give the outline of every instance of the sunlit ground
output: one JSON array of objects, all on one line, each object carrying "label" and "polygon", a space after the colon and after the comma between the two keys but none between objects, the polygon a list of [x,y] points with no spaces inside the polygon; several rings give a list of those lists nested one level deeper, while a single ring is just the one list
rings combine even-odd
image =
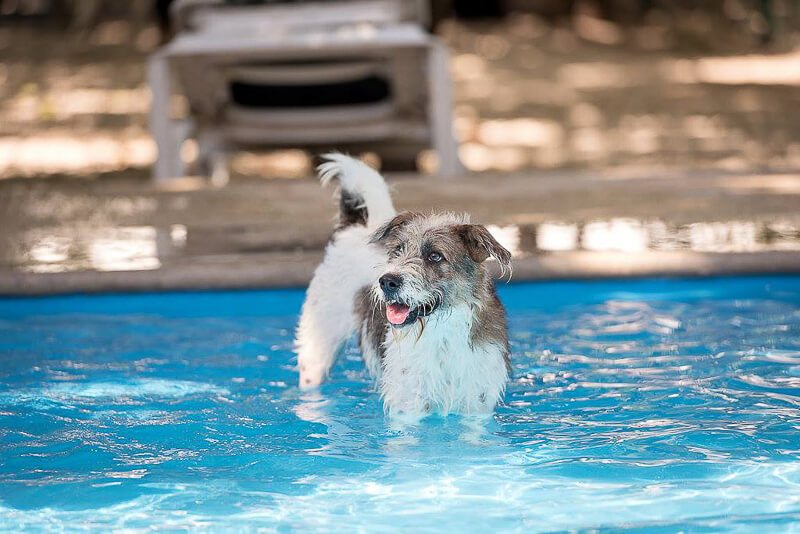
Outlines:
[{"label": "sunlit ground", "polygon": [[[800,167],[800,123],[791,111],[800,108],[800,39],[785,26],[773,44],[759,47],[746,28],[701,12],[657,13],[635,26],[623,27],[581,12],[570,22],[549,23],[533,15],[515,14],[503,22],[461,23],[446,21],[439,32],[453,50],[451,67],[456,93],[455,122],[463,164],[471,171],[614,167],[660,168],[707,167],[735,170],[760,168],[787,169]],[[113,20],[87,32],[64,33],[54,28],[17,24],[0,27],[0,177],[63,174],[85,175],[148,168],[156,154],[147,127],[149,93],[144,81],[144,57],[157,45],[158,33],[150,26]],[[306,153],[287,151],[270,154],[240,153],[232,163],[235,175],[289,177],[307,174],[311,167]],[[430,168],[429,158],[422,158],[421,168]],[[187,145],[185,153],[190,158],[194,148]]]}]

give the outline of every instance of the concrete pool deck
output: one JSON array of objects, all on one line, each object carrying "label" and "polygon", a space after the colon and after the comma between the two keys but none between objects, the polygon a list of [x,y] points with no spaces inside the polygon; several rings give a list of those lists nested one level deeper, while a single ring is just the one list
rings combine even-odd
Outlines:
[{"label": "concrete pool deck", "polygon": [[[306,285],[327,241],[336,209],[329,190],[322,190],[315,180],[236,180],[224,189],[211,189],[202,180],[187,178],[160,190],[138,176],[99,179],[20,179],[0,181],[0,294],[23,295],[82,292],[217,288],[289,287]],[[514,280],[562,278],[800,272],[800,172],[728,173],[717,171],[662,171],[658,173],[623,170],[598,172],[553,172],[510,174],[476,174],[446,181],[416,175],[389,175],[398,209],[467,211],[474,221],[492,225],[492,230],[515,254]]]}]

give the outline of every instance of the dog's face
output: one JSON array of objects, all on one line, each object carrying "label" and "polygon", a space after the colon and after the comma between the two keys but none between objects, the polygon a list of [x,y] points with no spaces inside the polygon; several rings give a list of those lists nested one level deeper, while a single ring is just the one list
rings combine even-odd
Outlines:
[{"label": "dog's face", "polygon": [[387,267],[373,288],[376,298],[385,303],[387,319],[395,327],[403,327],[414,323],[418,318],[430,316],[455,305],[475,302],[478,285],[484,281],[486,276],[482,263],[489,257],[495,258],[504,270],[510,266],[511,254],[494,239],[484,226],[469,224],[467,217],[448,214],[427,216],[408,212],[403,212],[377,230],[372,237],[372,242],[384,246],[387,253]]}]

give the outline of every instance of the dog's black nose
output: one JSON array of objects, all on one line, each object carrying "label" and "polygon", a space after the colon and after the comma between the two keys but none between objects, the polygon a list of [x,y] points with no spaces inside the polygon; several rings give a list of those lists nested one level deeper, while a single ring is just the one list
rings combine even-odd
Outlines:
[{"label": "dog's black nose", "polygon": [[399,289],[402,283],[402,277],[396,274],[385,274],[379,278],[379,284],[385,295],[390,296],[394,295]]}]

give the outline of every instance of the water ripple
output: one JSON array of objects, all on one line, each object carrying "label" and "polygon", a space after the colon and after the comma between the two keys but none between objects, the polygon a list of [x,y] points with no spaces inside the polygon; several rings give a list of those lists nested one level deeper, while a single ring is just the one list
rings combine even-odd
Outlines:
[{"label": "water ripple", "polygon": [[[514,372],[503,403],[485,428],[454,417],[433,419],[401,432],[387,424],[378,397],[363,370],[357,350],[350,346],[333,371],[331,381],[315,392],[297,391],[291,342],[297,309],[289,306],[281,316],[271,295],[269,313],[245,315],[238,308],[225,312],[221,303],[241,298],[241,309],[259,310],[258,296],[202,295],[187,298],[187,316],[145,314],[138,307],[130,312],[33,315],[3,318],[0,331],[0,530],[54,530],[82,525],[89,529],[235,530],[239,529],[352,531],[385,529],[424,530],[445,525],[453,531],[627,530],[700,531],[796,530],[800,524],[800,284],[799,278],[511,286],[502,290],[509,312]],[[124,308],[125,297],[109,300]]]}]

